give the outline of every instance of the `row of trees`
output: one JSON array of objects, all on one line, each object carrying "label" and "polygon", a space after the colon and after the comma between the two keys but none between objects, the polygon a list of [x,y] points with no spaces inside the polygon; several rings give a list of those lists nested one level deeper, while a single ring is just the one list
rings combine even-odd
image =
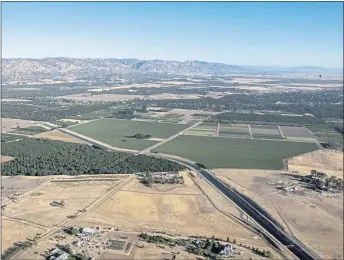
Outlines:
[{"label": "row of trees", "polygon": [[119,152],[110,152],[100,149],[96,149],[88,145],[74,144],[65,142],[42,139],[27,138],[23,140],[9,143],[3,143],[2,148],[2,154],[15,157],[15,160],[3,163],[2,168],[2,174],[10,176],[17,175],[39,176],[48,175],[59,175],[64,174],[68,175],[91,174],[107,174],[143,172],[154,172],[177,171],[183,170],[184,166],[168,160],[142,155],[135,156],[129,153]]}]

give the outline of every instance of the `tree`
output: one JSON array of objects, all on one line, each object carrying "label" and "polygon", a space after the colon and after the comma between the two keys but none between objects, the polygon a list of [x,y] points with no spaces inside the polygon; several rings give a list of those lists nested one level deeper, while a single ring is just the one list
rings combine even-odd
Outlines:
[{"label": "tree", "polygon": [[230,242],[230,240],[228,236],[226,239],[226,242]]},{"label": "tree", "polygon": [[236,239],[234,239],[233,242],[233,244],[236,244]]},{"label": "tree", "polygon": [[272,254],[271,251],[267,250],[266,253],[266,257],[271,258],[272,258]]},{"label": "tree", "polygon": [[60,204],[63,209],[65,205],[65,201],[61,200],[63,201],[60,201]]},{"label": "tree", "polygon": [[73,227],[71,231],[71,234],[74,235],[78,235],[79,233],[79,228],[75,227]]}]

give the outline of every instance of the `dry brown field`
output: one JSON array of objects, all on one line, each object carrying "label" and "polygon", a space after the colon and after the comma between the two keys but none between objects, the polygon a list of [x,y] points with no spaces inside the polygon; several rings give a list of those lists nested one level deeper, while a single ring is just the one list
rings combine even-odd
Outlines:
[{"label": "dry brown field", "polygon": [[[273,181],[290,181],[289,172],[274,171],[222,169],[212,171],[217,175],[221,177],[229,178],[231,182],[235,182],[240,191],[244,192],[254,200],[261,204],[264,209],[272,215],[277,218],[279,214],[272,210],[271,203],[277,209],[283,219],[280,223],[286,225],[293,235],[306,244],[323,258],[328,259],[337,254],[342,255],[343,249],[343,195],[322,195],[315,192],[310,192],[303,196],[299,195],[285,195],[279,192],[274,186],[269,184]],[[270,203],[263,203],[267,201]]]},{"label": "dry brown field", "polygon": [[334,175],[337,177],[343,178],[343,153],[339,152],[324,150],[320,150],[295,157],[288,160],[288,167],[289,171],[297,171],[302,174],[310,174],[310,170],[315,170],[326,173],[328,175]]},{"label": "dry brown field", "polygon": [[22,242],[26,240],[28,238],[32,238],[38,233],[43,234],[46,230],[18,222],[6,219],[2,217],[1,221],[1,225],[2,235],[1,233],[2,252],[3,252],[8,248],[12,246],[15,242]]},{"label": "dry brown field", "polygon": [[70,142],[75,143],[85,143],[79,139],[75,138],[74,138],[71,136],[61,132],[57,130],[54,130],[52,131],[41,133],[35,136],[36,138],[40,138],[54,140]]},{"label": "dry brown field", "polygon": [[[96,200],[109,191],[114,182],[96,181],[92,181],[88,182],[52,182],[39,189],[34,192],[22,197],[16,202],[8,203],[6,207],[1,213],[6,216],[24,220],[43,225],[47,227],[52,227],[55,225],[67,220],[67,216],[76,214],[78,210],[82,210]],[[51,202],[56,201],[58,202],[62,200],[66,202],[63,208],[49,205]]]},{"label": "dry brown field", "polygon": [[252,232],[237,223],[227,216],[219,212],[195,184],[189,176],[185,174],[185,185],[179,185],[155,185],[151,188],[145,187],[136,180],[129,183],[122,188],[107,200],[84,215],[72,221],[73,225],[80,226],[92,226],[117,227],[124,231],[164,231],[170,233],[186,235],[201,235],[222,237],[225,238],[228,236],[234,238],[239,242],[264,248],[266,244]]},{"label": "dry brown field", "polygon": [[5,118],[1,118],[1,132],[3,133],[10,132],[10,131],[15,129],[18,125],[21,128],[32,126],[36,126],[40,124],[42,122],[37,121],[23,120],[19,119]]}]

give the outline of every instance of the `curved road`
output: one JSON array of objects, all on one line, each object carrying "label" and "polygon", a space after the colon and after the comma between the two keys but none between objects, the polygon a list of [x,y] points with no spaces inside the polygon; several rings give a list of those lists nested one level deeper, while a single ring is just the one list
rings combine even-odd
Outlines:
[{"label": "curved road", "polygon": [[[172,155],[152,153],[145,153],[148,155],[156,157],[163,158],[177,162],[187,166],[191,169],[196,171],[220,191],[228,198],[231,200],[244,212],[262,227],[271,235],[275,238],[297,257],[302,260],[317,260],[321,258],[313,252],[305,245],[300,241],[286,233],[281,227],[276,220],[273,219],[270,215],[264,214],[265,212],[259,205],[251,203],[241,194],[230,186],[224,184],[208,171],[199,167],[193,162],[189,160],[177,157]],[[89,139],[71,131],[64,131],[61,129],[57,129],[76,138],[78,138],[90,144],[100,147],[109,151],[117,151],[120,149],[113,148],[109,149],[109,147]],[[133,154],[138,155],[138,152]]]}]

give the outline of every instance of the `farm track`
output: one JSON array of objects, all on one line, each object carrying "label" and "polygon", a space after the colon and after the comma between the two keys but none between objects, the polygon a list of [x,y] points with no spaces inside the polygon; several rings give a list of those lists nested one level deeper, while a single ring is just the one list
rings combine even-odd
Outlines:
[{"label": "farm track", "polygon": [[3,218],[10,221],[16,222],[27,225],[41,229],[46,230],[48,229],[48,227],[41,225],[31,221],[20,219],[16,218],[3,215],[2,216]]}]

